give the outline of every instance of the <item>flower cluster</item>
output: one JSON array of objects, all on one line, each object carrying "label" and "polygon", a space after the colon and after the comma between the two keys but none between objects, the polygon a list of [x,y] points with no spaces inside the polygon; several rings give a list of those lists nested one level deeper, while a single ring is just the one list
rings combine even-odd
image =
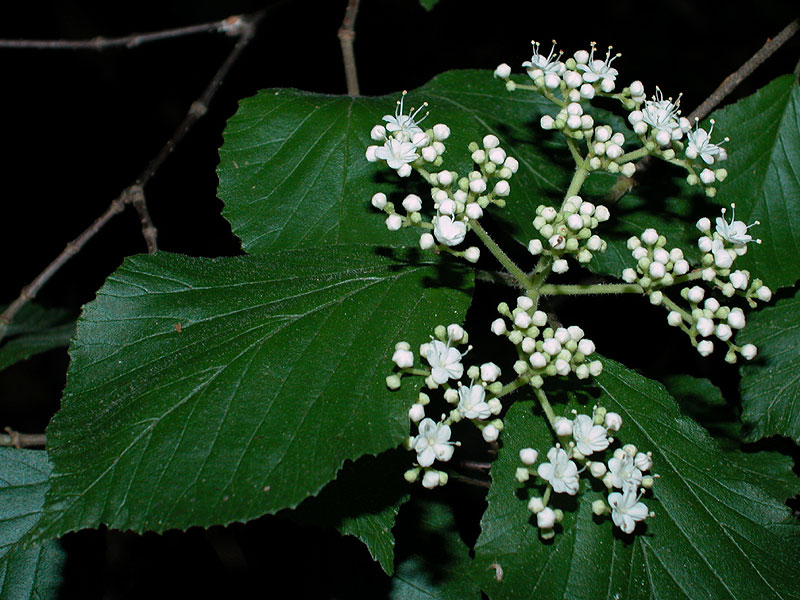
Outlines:
[{"label": "flower cluster", "polygon": [[566,376],[573,373],[580,379],[586,379],[590,376],[598,376],[602,371],[602,363],[598,360],[589,360],[595,349],[595,344],[584,336],[584,332],[579,326],[552,328],[547,326],[547,315],[543,311],[533,310],[533,303],[528,296],[520,296],[517,300],[517,305],[512,312],[506,303],[501,303],[497,311],[512,322],[510,328],[502,316],[491,323],[491,331],[497,335],[504,335],[517,347],[520,358],[514,365],[515,372],[521,376],[525,376],[533,388],[541,388],[547,376]]},{"label": "flower cluster", "polygon": [[484,210],[492,204],[502,208],[511,189],[508,181],[519,168],[518,160],[506,154],[497,137],[491,134],[484,137],[481,146],[474,142],[468,146],[475,168],[462,178],[454,171],[433,169],[442,165],[442,155],[445,149],[443,142],[451,133],[445,124],[437,124],[431,130],[423,131],[415,120],[419,110],[408,115],[403,114],[404,91],[394,116],[385,115],[386,127],[377,124],[371,132],[372,140],[385,142],[383,146],[370,146],[365,153],[369,161],[383,160],[401,176],[408,176],[415,167],[431,186],[434,213],[429,222],[424,218],[422,198],[415,194],[407,194],[401,202],[405,215],[401,214],[383,192],[374,193],[371,200],[372,206],[386,213],[385,226],[392,232],[411,225],[423,229],[418,243],[422,249],[449,253],[475,263],[480,257],[480,249],[474,246],[461,250],[454,249],[465,240],[472,223],[482,218]]},{"label": "flower cluster", "polygon": [[[591,51],[580,50],[563,62],[563,52],[555,53],[555,44],[547,56],[539,53],[539,42],[533,42],[533,56],[523,64],[534,85],[524,85],[511,79],[511,68],[503,62],[495,71],[495,76],[504,80],[508,90],[533,89],[554,103],[559,109],[555,115],[545,114],[539,119],[542,129],[559,131],[568,138],[586,141],[585,167],[590,171],[604,170],[632,177],[635,172],[633,160],[648,155],[656,156],[688,170],[687,181],[692,185],[701,185],[708,197],[716,195],[715,183],[723,181],[727,176],[725,168],[712,168],[728,157],[722,145],[728,138],[716,143],[711,141],[714,125],[713,119],[708,132],[696,123],[693,130],[688,119],[680,115],[680,98],[665,98],[659,87],[648,101],[643,83],[637,80],[619,92],[615,92],[619,71],[611,64],[620,54],[612,55],[610,46],[604,59],[595,58],[595,44],[591,43]],[[641,148],[625,150],[626,138],[624,132],[615,132],[607,125],[597,126],[586,105],[597,95],[614,98],[628,111],[627,120],[641,144]]]},{"label": "flower cluster", "polygon": [[448,414],[442,414],[438,422],[426,416],[426,408],[431,402],[430,395],[421,392],[408,413],[410,421],[417,424],[418,434],[408,439],[408,447],[416,453],[416,465],[406,472],[405,478],[410,482],[416,481],[422,472],[422,485],[429,489],[447,483],[447,473],[431,467],[435,461],[446,462],[452,458],[454,449],[460,443],[451,441],[451,425],[464,420],[470,421],[481,430],[483,438],[488,442],[496,442],[503,428],[503,421],[497,417],[504,407],[496,396],[502,391],[502,385],[498,380],[502,372],[496,364],[489,362],[467,369],[468,386],[460,381],[464,374],[463,358],[470,346],[463,352],[457,348],[468,342],[468,334],[459,324],[452,324],[446,327],[437,326],[430,341],[420,345],[419,354],[428,367],[415,368],[414,355],[407,342],[397,342],[392,359],[399,371],[387,377],[387,386],[391,389],[400,389],[402,375],[424,376],[428,390],[443,389],[443,400],[453,407]]},{"label": "flower cluster", "polygon": [[713,337],[727,345],[726,361],[734,363],[739,355],[750,361],[757,355],[757,349],[753,344],[736,345],[733,340],[734,332],[745,327],[746,319],[741,308],[724,305],[698,285],[681,288],[681,297],[690,305],[688,312],[664,295],[665,287],[701,279],[720,291],[723,296],[730,298],[737,295],[744,298],[753,308],[757,300],[768,302],[772,296],[771,290],[758,279],[752,279],[749,270],[732,270],[735,259],[747,252],[747,243],[755,241],[747,230],[758,223],[748,225],[732,216],[729,222],[725,220],[726,209],[722,208],[722,217],[716,218],[716,228],[712,232],[710,219],[702,217],[696,225],[703,234],[697,244],[703,253],[700,269],[690,273],[691,268],[680,247],[666,251],[666,238],[653,229],[646,229],[640,237],[634,236],[628,240],[628,246],[637,262],[636,268],[626,268],[621,275],[624,281],[641,286],[654,305],[665,305],[669,310],[666,321],[672,326],[681,328],[691,339],[692,343],[703,357],[710,355],[714,349]]},{"label": "flower cluster", "polygon": [[397,171],[399,177],[408,177],[412,171],[412,166],[428,163],[441,164],[441,156],[445,150],[443,142],[449,135],[449,130],[446,125],[438,124],[428,131],[424,131],[419,125],[428,115],[427,113],[420,118],[417,117],[420,111],[428,105],[425,103],[415,111],[412,107],[408,115],[404,114],[404,100],[407,93],[404,91],[397,105],[394,115],[385,115],[383,119],[387,125],[375,125],[370,133],[371,140],[384,143],[380,145],[370,145],[366,151],[366,157],[369,162],[385,161],[389,167]]},{"label": "flower cluster", "polygon": [[527,247],[531,254],[536,255],[544,253],[552,255],[554,259],[552,270],[557,273],[565,273],[569,268],[565,255],[573,255],[579,263],[590,263],[594,252],[604,252],[607,246],[606,242],[592,232],[600,223],[609,219],[609,211],[605,206],[583,201],[579,195],[567,198],[559,212],[551,206],[539,205],[536,210],[537,216],[532,223],[547,242],[547,247],[538,239],[531,239]]},{"label": "flower cluster", "polygon": [[552,493],[576,496],[580,488],[580,475],[584,472],[601,481],[610,492],[606,502],[599,500],[594,502],[592,508],[596,515],[610,514],[615,525],[626,533],[633,533],[637,522],[653,515],[640,500],[644,490],[652,488],[656,476],[645,474],[653,467],[652,454],[641,452],[631,444],[616,449],[606,463],[597,457],[615,443],[613,436],[622,427],[622,419],[619,414],[606,411],[603,407],[595,406],[591,415],[573,413],[573,420],[562,416],[553,423],[554,432],[564,444],[558,443],[549,449],[546,455],[547,461],[541,461],[535,469],[540,453],[531,448],[523,448],[519,454],[524,466],[516,469],[516,477],[519,482],[527,482],[535,474],[547,484],[543,497],[530,498],[527,508],[535,514],[542,538],[549,539],[555,535],[554,528],[563,518],[563,510],[549,506]]},{"label": "flower cluster", "polygon": [[690,269],[690,265],[684,257],[683,251],[679,248],[666,249],[666,238],[651,227],[644,231],[640,237],[634,236],[628,239],[627,245],[637,263],[635,268],[626,268],[622,274],[622,279],[628,283],[636,283],[641,286],[644,292],[649,294],[651,303],[658,305],[662,303],[663,297],[661,289],[674,284],[676,278],[687,274]]}]

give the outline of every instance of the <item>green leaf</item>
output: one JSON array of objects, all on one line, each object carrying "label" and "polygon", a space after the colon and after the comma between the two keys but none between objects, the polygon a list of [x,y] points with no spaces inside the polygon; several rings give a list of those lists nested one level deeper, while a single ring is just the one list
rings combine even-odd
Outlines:
[{"label": "green leaf", "polygon": [[739,369],[742,376],[740,384],[743,407],[742,421],[750,427],[747,439],[752,441],[772,435],[783,435],[800,444],[800,386],[797,381],[800,370],[800,357],[797,350],[800,339],[800,291],[793,296],[782,299],[773,305],[752,313],[748,318],[747,326],[739,335],[738,344],[751,343],[758,347],[758,355],[752,362],[744,362]]},{"label": "green leaf", "polygon": [[0,351],[0,371],[16,363],[32,356],[55,348],[66,347],[75,329],[75,323],[68,311],[61,309],[46,309],[33,303],[29,303],[20,310],[12,324],[8,326]]},{"label": "green leaf", "polygon": [[761,225],[752,229],[751,234],[764,240],[763,246],[751,246],[750,251],[735,263],[740,268],[747,268],[773,288],[791,286],[800,278],[800,262],[794,258],[800,254],[800,174],[800,93],[795,75],[787,75],[777,79],[754,94],[730,106],[717,111],[712,116],[717,120],[715,136],[729,136],[731,140],[727,147],[729,158],[724,165],[729,174],[717,198],[717,203],[723,207],[736,202],[736,219],[750,224],[759,219]]},{"label": "green leaf", "polygon": [[40,547],[24,548],[18,543],[39,518],[49,484],[48,480],[51,470],[46,451],[41,451],[0,448],[0,600],[19,600],[56,598],[61,579],[61,568],[66,557],[57,540],[47,540]]},{"label": "green leaf", "polygon": [[358,247],[331,247],[314,251],[271,252],[261,257],[202,259],[166,254],[131,257],[111,276],[82,314],[73,344],[62,407],[48,427],[48,449],[55,467],[44,515],[33,534],[40,539],[103,523],[112,528],[155,531],[242,521],[296,505],[332,480],[345,461],[395,447],[408,436],[409,391],[390,393],[383,380],[393,367],[390,359],[394,344],[403,338],[416,345],[427,339],[436,323],[461,322],[469,302],[470,273],[411,260],[407,265]]},{"label": "green leaf", "polygon": [[459,537],[451,509],[446,505],[432,501],[424,501],[406,505],[404,511],[416,511],[412,522],[404,532],[411,535],[413,553],[399,562],[389,596],[393,600],[467,600],[480,598],[480,590],[470,576],[470,562],[468,548]]},{"label": "green leaf", "polygon": [[376,457],[365,456],[345,466],[334,481],[327,485],[318,496],[308,499],[291,513],[292,517],[304,523],[337,528],[342,534],[355,536],[366,545],[371,555],[390,577],[394,572],[394,555],[395,539],[392,530],[401,505],[408,500],[408,485],[402,475],[410,465],[407,451],[394,449]]},{"label": "green leaf", "polygon": [[[493,482],[475,551],[474,573],[492,600],[509,599],[690,598],[800,598],[800,575],[795,567],[800,543],[800,527],[781,498],[773,495],[779,487],[764,485],[766,474],[743,469],[723,455],[709,436],[691,420],[680,416],[675,403],[660,385],[606,359],[604,373],[596,381],[602,393],[596,401],[623,416],[623,426],[618,437],[621,443],[634,443],[640,450],[653,452],[654,472],[660,474],[652,493],[642,500],[657,515],[638,526],[634,536],[619,533],[608,518],[599,519],[591,513],[591,501],[605,496],[605,487],[585,475],[578,497],[556,497],[553,502],[564,509],[563,530],[558,530],[553,542],[542,542],[526,504],[529,496],[542,491],[523,491],[514,478],[520,448],[531,446],[544,453],[554,443],[542,416],[533,413],[532,403],[517,401],[507,414],[502,447],[491,473]],[[484,571],[494,560],[504,567],[504,582],[497,582]],[[557,405],[556,413],[580,406],[573,403],[564,408]]]},{"label": "green leaf", "polygon": [[711,433],[726,458],[754,478],[753,482],[766,489],[777,498],[787,498],[800,494],[800,478],[794,475],[792,459],[777,452],[759,451],[755,452],[749,447],[742,444],[742,424],[737,411],[725,401],[720,390],[708,380],[685,375],[674,375],[665,379],[664,384],[668,393],[675,398],[683,414],[692,417]]},{"label": "green leaf", "polygon": [[[370,131],[386,113],[393,113],[399,94],[376,98],[333,97],[296,91],[271,89],[242,101],[236,114],[228,121],[220,154],[219,196],[226,205],[223,212],[247,252],[256,254],[271,249],[317,247],[339,242],[391,246],[416,243],[418,232],[407,229],[387,234],[384,214],[370,207],[370,197],[378,191],[390,192],[407,189],[388,167],[368,163],[363,153],[371,143]],[[520,171],[513,179],[513,221],[527,228],[519,239],[529,239],[536,207],[546,195],[560,194],[568,180],[569,156],[563,143],[534,137],[532,121],[550,107],[548,102],[532,94],[511,94],[486,71],[451,71],[438,76],[424,86],[407,94],[406,107],[428,101],[431,113],[426,123],[450,123],[452,130],[444,165],[465,174],[473,167],[467,145],[491,132],[499,136],[504,144],[519,151]],[[410,180],[419,185],[421,179],[413,175]],[[553,145],[564,151],[552,152]],[[426,198],[430,192],[419,188]]]},{"label": "green leaf", "polygon": [[[410,229],[388,233],[384,222],[386,216],[371,207],[369,198],[380,189],[388,192],[393,185],[378,182],[378,165],[367,162],[364,151],[371,143],[369,132],[385,113],[393,113],[397,97],[361,98],[330,96],[285,89],[269,89],[241,101],[239,111],[227,122],[220,154],[218,194],[225,204],[223,213],[247,253],[257,254],[272,250],[315,247],[344,243],[393,246],[416,243],[418,235]],[[381,179],[388,177],[389,169],[381,171]]]},{"label": "green leaf", "polygon": [[431,11],[439,1],[440,0],[419,0],[420,5],[427,11]]}]

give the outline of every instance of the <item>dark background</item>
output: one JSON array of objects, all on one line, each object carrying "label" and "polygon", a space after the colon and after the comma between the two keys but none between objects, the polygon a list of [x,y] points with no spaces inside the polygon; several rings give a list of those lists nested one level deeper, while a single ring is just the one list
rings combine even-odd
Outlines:
[{"label": "dark background", "polygon": [[[104,52],[0,49],[2,72],[2,214],[0,303],[7,303],[128,186],[160,149],[232,48],[235,39],[212,33]],[[798,13],[796,1],[760,2],[746,11],[731,9],[731,2],[529,2],[444,0],[428,14],[413,0],[361,0],[355,47],[362,95],[380,95],[417,87],[441,71],[459,68],[492,68],[504,61],[516,69],[530,57],[530,40],[557,40],[569,53],[596,40],[600,49],[612,43],[623,55],[615,64],[624,82],[639,78],[650,91],[657,83],[668,96],[682,92],[687,113]],[[245,526],[143,536],[113,532],[84,532],[67,536],[64,543],[69,552],[64,598],[225,597],[248,593],[269,598],[278,581],[286,581],[299,597],[381,597],[387,585],[362,545],[355,540],[272,517]],[[266,87],[291,87],[331,94],[346,93],[337,34],[347,0],[289,1],[276,6],[263,20],[256,37],[231,72],[208,111],[144,190],[163,250],[198,256],[232,255],[240,252],[216,197],[218,149],[226,119],[235,112],[238,100]],[[84,39],[125,35],[218,20],[233,14],[252,13],[276,2],[163,2],[154,7],[139,3],[44,2],[4,6],[0,39]],[[47,284],[38,297],[43,305],[69,307],[77,313],[125,256],[146,251],[135,212],[130,208],[114,220]],[[52,351],[0,372],[0,425],[26,432],[41,432],[58,406],[67,364],[66,351]],[[800,41],[793,39],[736,92],[733,99],[748,95],[778,75],[793,71],[800,54]],[[735,395],[735,372],[715,362],[697,365],[687,343],[691,371],[720,382]],[[475,497],[474,510],[480,512],[480,494],[453,484],[454,493]],[[627,358],[646,371],[638,350]],[[664,319],[646,310],[643,318]],[[462,532],[468,539],[476,533],[468,527]]]}]

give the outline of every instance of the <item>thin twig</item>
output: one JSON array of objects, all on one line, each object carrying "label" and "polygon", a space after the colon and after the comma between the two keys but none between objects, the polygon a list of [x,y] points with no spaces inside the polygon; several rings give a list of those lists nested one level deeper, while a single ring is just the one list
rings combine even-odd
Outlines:
[{"label": "thin twig", "polygon": [[0,316],[0,342],[4,337],[8,327],[20,309],[37,294],[41,287],[105,225],[114,216],[122,212],[127,204],[134,204],[142,222],[144,236],[150,253],[157,249],[155,236],[156,228],[152,225],[144,200],[143,188],[161,166],[177,144],[189,130],[206,112],[209,104],[232,66],[254,35],[257,24],[267,12],[262,11],[250,17],[235,17],[236,22],[235,27],[240,38],[197,101],[192,104],[186,116],[156,157],[150,161],[134,183],[125,189],[96,221],[73,241],[69,243],[57,258],[52,262],[29,284],[24,287],[16,300],[10,304]]},{"label": "thin twig", "polygon": [[118,47],[133,48],[147,43],[202,33],[220,32],[235,36],[241,35],[238,29],[242,18],[238,16],[231,16],[223,20],[212,22],[142,34],[132,34],[125,36],[108,38],[104,37],[96,37],[90,40],[22,40],[0,39],[0,48],[31,49],[60,49],[101,51],[106,49]]},{"label": "thin twig", "polygon": [[470,485],[478,487],[491,488],[491,482],[486,480],[482,480],[466,476],[458,473],[450,474],[450,480],[456,481]]},{"label": "thin twig", "polygon": [[9,427],[5,427],[6,434],[0,434],[0,446],[5,447],[25,448],[28,447],[44,447],[46,440],[46,434],[27,434],[18,432]]},{"label": "thin twig", "polygon": [[131,203],[139,215],[142,226],[142,234],[146,242],[149,254],[153,254],[158,251],[157,238],[157,228],[153,225],[145,199],[143,187],[135,184],[129,188],[130,192]]},{"label": "thin twig", "polygon": [[113,200],[104,213],[98,218],[82,233],[76,238],[67,244],[63,251],[29,284],[23,287],[17,299],[12,302],[0,316],[0,341],[4,336],[8,327],[13,320],[18,311],[29,301],[35,297],[43,285],[74,255],[113,217],[123,211],[128,199],[128,188]]},{"label": "thin twig", "polygon": [[466,469],[471,470],[485,471],[490,469],[493,463],[487,462],[481,462],[469,460],[462,460],[457,463],[458,465]]},{"label": "thin twig", "polygon": [[734,89],[748,77],[778,49],[800,30],[800,19],[795,19],[773,38],[768,40],[757,52],[736,71],[724,79],[709,97],[689,115],[688,119],[693,122],[695,118],[702,119],[721,103]]},{"label": "thin twig", "polygon": [[338,31],[338,35],[341,47],[345,72],[348,96],[359,96],[360,92],[357,74],[355,57],[353,48],[355,36],[355,22],[359,4],[359,0],[348,0],[342,25]]},{"label": "thin twig", "polygon": [[[741,83],[748,77],[776,51],[800,30],[800,19],[795,19],[773,38],[768,40],[760,49],[737,70],[725,78],[722,82],[687,118],[691,123],[695,118],[702,119],[709,114]],[[605,197],[605,201],[613,204],[630,191],[636,184],[635,179],[620,175],[612,188]],[[636,175],[644,173],[651,163],[652,157],[647,156],[636,163]]]},{"label": "thin twig", "polygon": [[238,28],[240,38],[224,62],[217,71],[200,97],[191,106],[187,114],[172,136],[167,142],[156,157],[149,163],[136,180],[137,184],[144,187],[171,153],[175,147],[197,121],[206,114],[211,100],[218,90],[233,65],[254,36],[258,22],[264,17],[267,11],[261,11],[252,16],[240,18],[241,23]]}]

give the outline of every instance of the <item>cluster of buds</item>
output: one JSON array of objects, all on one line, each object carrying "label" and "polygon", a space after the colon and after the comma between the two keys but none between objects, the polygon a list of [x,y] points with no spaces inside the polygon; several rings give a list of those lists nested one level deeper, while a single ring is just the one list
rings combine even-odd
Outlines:
[{"label": "cluster of buds", "polygon": [[602,363],[598,360],[590,360],[591,355],[595,352],[595,345],[590,339],[585,338],[583,330],[577,326],[553,328],[547,326],[547,315],[543,311],[533,310],[533,302],[526,296],[520,296],[513,311],[503,302],[498,307],[498,312],[513,322],[510,330],[504,318],[498,318],[491,325],[491,331],[497,335],[504,335],[517,347],[520,358],[514,365],[515,372],[520,376],[526,377],[534,388],[541,388],[547,376],[567,376],[573,373],[580,379],[586,379],[590,376],[598,376],[602,371]]},{"label": "cluster of buds", "polygon": [[605,170],[611,173],[620,173],[630,178],[635,174],[636,168],[633,162],[626,160],[623,148],[625,141],[624,133],[616,132],[608,125],[603,125],[594,129],[591,136],[588,140],[589,144],[588,166],[591,171]]},{"label": "cluster of buds", "polygon": [[519,455],[523,466],[516,469],[515,477],[522,484],[536,475],[548,484],[543,495],[530,498],[527,508],[535,514],[541,537],[549,540],[555,535],[554,526],[563,519],[563,510],[549,506],[552,493],[576,496],[580,488],[579,474],[586,472],[603,483],[610,492],[606,502],[599,500],[592,503],[593,512],[599,516],[611,513],[613,523],[625,533],[633,533],[637,522],[654,515],[640,500],[643,492],[653,486],[656,475],[645,475],[653,466],[652,453],[640,452],[632,443],[618,448],[607,462],[596,458],[616,442],[612,435],[620,430],[622,422],[620,415],[595,405],[590,416],[573,410],[574,418],[561,417],[553,423],[554,432],[562,442],[549,449],[546,455],[547,459],[535,467],[539,457],[539,452],[531,448],[521,449]]},{"label": "cluster of buds", "polygon": [[647,228],[640,237],[634,236],[628,239],[627,246],[636,262],[636,268],[625,268],[622,273],[622,278],[625,282],[640,285],[645,293],[649,295],[651,303],[659,306],[663,300],[661,288],[673,285],[676,278],[687,274],[690,270],[690,265],[683,255],[683,251],[679,248],[666,249],[667,239],[652,228]]},{"label": "cluster of buds", "polygon": [[446,327],[441,325],[435,328],[431,341],[420,345],[419,354],[428,367],[414,368],[414,355],[407,342],[397,342],[392,359],[399,371],[387,377],[387,386],[391,389],[400,389],[402,375],[416,375],[424,377],[428,390],[443,389],[443,399],[453,407],[448,414],[442,414],[438,422],[426,416],[426,407],[432,402],[428,393],[420,392],[416,402],[409,408],[408,415],[411,422],[417,424],[418,434],[408,439],[407,447],[416,453],[415,465],[405,473],[405,478],[410,482],[415,482],[422,475],[422,485],[427,488],[433,488],[447,483],[447,474],[431,467],[435,461],[446,462],[450,460],[458,443],[450,440],[452,433],[450,425],[468,419],[480,430],[485,441],[491,443],[497,440],[503,428],[503,421],[497,416],[504,410],[498,397],[503,386],[498,380],[501,374],[500,368],[492,362],[471,366],[466,372],[470,384],[466,385],[460,381],[464,374],[463,357],[470,348],[462,353],[457,346],[468,343],[468,334],[459,324],[452,324]]},{"label": "cluster of buds", "polygon": [[653,229],[646,229],[640,237],[635,236],[628,239],[628,246],[637,262],[636,268],[626,268],[621,275],[624,281],[641,286],[654,305],[665,305],[670,309],[667,318],[668,325],[682,329],[702,356],[709,356],[714,350],[713,337],[727,345],[726,362],[735,363],[739,355],[749,361],[757,355],[757,349],[753,344],[735,345],[733,338],[735,331],[745,327],[746,321],[743,311],[738,307],[723,305],[699,286],[685,287],[681,290],[681,297],[691,306],[686,311],[665,296],[662,290],[669,286],[698,279],[697,275],[728,298],[738,295],[746,300],[754,308],[757,301],[768,302],[772,296],[771,290],[759,279],[752,279],[749,270],[732,270],[735,259],[746,253],[748,242],[761,243],[746,232],[757,223],[748,225],[732,216],[730,222],[725,220],[726,209],[722,208],[722,217],[716,218],[716,228],[712,232],[710,219],[702,217],[696,225],[704,235],[697,241],[702,254],[701,269],[689,275],[691,267],[679,247],[666,251],[666,238]]},{"label": "cluster of buds", "polygon": [[736,363],[737,353],[747,360],[751,360],[757,355],[757,348],[752,343],[739,347],[732,340],[735,331],[744,328],[746,324],[746,318],[741,308],[722,305],[717,299],[712,297],[706,297],[705,290],[699,286],[681,289],[681,297],[690,304],[691,310],[687,315],[675,310],[670,311],[667,318],[668,324],[680,328],[689,335],[698,352],[704,357],[710,355],[714,349],[714,345],[710,338],[714,337],[727,344],[726,362]]},{"label": "cluster of buds", "polygon": [[579,263],[587,264],[592,260],[593,252],[604,252],[607,246],[606,242],[592,232],[600,223],[609,219],[609,211],[605,206],[583,201],[580,196],[571,196],[564,203],[560,211],[550,206],[539,205],[536,210],[537,216],[532,223],[547,242],[546,249],[540,239],[531,239],[528,245],[529,252],[534,255],[545,253],[552,255],[554,259],[552,270],[557,273],[565,273],[569,268],[565,255],[573,255]]}]

